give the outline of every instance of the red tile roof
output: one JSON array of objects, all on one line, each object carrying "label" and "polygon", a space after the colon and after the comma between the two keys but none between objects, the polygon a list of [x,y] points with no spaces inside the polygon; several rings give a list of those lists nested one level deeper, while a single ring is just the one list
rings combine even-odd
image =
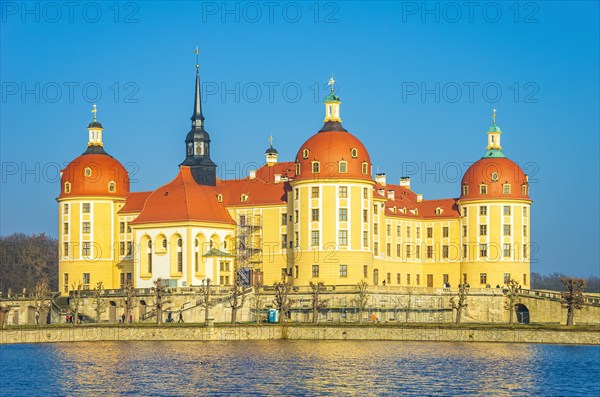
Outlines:
[{"label": "red tile roof", "polygon": [[137,213],[141,212],[147,199],[152,192],[150,191],[148,192],[132,192],[128,195],[126,199],[126,203],[117,213]]}]

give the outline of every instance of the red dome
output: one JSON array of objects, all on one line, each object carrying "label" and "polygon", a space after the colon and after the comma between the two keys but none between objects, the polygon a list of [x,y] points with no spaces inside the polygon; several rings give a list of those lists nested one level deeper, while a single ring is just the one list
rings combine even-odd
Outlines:
[{"label": "red dome", "polygon": [[128,173],[118,160],[107,154],[103,153],[85,153],[72,161],[61,173],[61,192],[58,198],[65,198],[79,196],[97,196],[124,197],[129,193],[130,185]]},{"label": "red dome", "polygon": [[[497,157],[493,158],[483,158],[472,164],[464,175],[461,184],[461,200],[480,199],[522,199],[529,200],[529,189],[527,176],[517,164],[508,158],[502,157]],[[480,190],[480,185],[485,185],[485,193]],[[505,185],[510,186],[505,189]]]},{"label": "red dome", "polygon": [[[321,131],[310,138],[302,145],[297,154],[295,163],[300,164],[300,173],[295,176],[295,180],[345,178],[372,180],[371,173],[371,163],[369,155],[365,147],[357,137],[345,131]],[[346,172],[340,172],[340,161],[347,161]],[[313,173],[313,162],[319,162],[319,173]],[[363,170],[363,163],[366,163],[366,168]]]}]

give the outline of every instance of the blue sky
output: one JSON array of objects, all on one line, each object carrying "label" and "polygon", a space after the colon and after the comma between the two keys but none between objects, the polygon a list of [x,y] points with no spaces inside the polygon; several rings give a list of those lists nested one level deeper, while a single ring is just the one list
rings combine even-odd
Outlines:
[{"label": "blue sky", "polygon": [[364,142],[377,169],[394,182],[409,173],[413,189],[428,198],[457,197],[461,172],[484,154],[491,110],[497,107],[505,154],[523,167],[532,181],[532,240],[538,247],[532,258],[532,271],[547,273],[559,271],[575,275],[600,274],[599,239],[599,11],[597,2],[475,2],[471,9],[462,2],[366,2],[246,2],[216,2],[194,3],[127,2],[121,3],[80,2],[72,8],[61,2],[2,2],[0,155],[2,164],[0,234],[16,232],[57,234],[58,170],[85,150],[91,106],[97,101],[99,121],[103,122],[105,149],[133,172],[132,191],[151,190],[173,179],[184,156],[183,142],[190,125],[193,100],[195,46],[199,46],[206,126],[212,138],[212,159],[220,166],[219,177],[243,177],[250,163],[263,163],[270,133],[282,160],[293,160],[298,147],[321,127],[327,79],[334,73],[342,103],[341,113],[345,127]]}]

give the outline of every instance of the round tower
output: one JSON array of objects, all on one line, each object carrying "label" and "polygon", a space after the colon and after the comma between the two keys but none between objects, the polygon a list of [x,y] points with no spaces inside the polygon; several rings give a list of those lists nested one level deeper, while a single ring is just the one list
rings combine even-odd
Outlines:
[{"label": "round tower", "polygon": [[530,287],[530,206],[532,202],[529,196],[528,177],[518,165],[504,155],[500,143],[501,129],[496,123],[496,108],[492,115],[493,123],[487,131],[487,145],[485,155],[470,166],[462,178],[459,204],[461,213],[462,243],[461,281],[473,287],[493,287],[506,285],[512,278],[525,288]]}]

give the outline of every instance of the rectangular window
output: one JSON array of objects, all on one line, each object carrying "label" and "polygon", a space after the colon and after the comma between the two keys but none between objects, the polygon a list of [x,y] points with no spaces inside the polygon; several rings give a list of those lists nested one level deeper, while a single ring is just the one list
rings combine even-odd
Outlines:
[{"label": "rectangular window", "polygon": [[348,242],[347,240],[348,238],[348,231],[346,230],[339,230],[339,245],[342,246],[347,246]]},{"label": "rectangular window", "polygon": [[63,290],[64,292],[68,292],[69,281],[69,277],[68,273],[64,273],[63,280]]},{"label": "rectangular window", "polygon": [[410,274],[408,274],[406,275],[407,285],[410,285],[411,281]]},{"label": "rectangular window", "polygon": [[416,238],[420,238],[420,227],[416,227]]},{"label": "rectangular window", "polygon": [[503,231],[505,236],[510,236],[511,234],[511,226],[510,224],[508,224],[503,225]]},{"label": "rectangular window", "polygon": [[84,289],[86,285],[87,285],[89,289],[90,279],[90,273],[83,273],[83,279]]},{"label": "rectangular window", "polygon": [[300,243],[299,234],[299,232],[295,232],[295,246],[298,247]]},{"label": "rectangular window", "polygon": [[281,216],[281,224],[282,226],[286,226],[287,224],[287,213],[282,213]]},{"label": "rectangular window", "polygon": [[82,256],[87,256],[89,257],[91,253],[91,243],[89,242],[83,242],[82,245]]},{"label": "rectangular window", "polygon": [[363,276],[364,278],[368,278],[368,267],[369,266],[365,265],[363,267]]},{"label": "rectangular window", "polygon": [[510,188],[510,184],[504,184],[503,187],[503,194],[510,194],[511,189]]},{"label": "rectangular window", "polygon": [[83,222],[82,225],[82,233],[90,233],[91,225],[90,227],[90,222]]},{"label": "rectangular window", "polygon": [[391,236],[391,226],[392,225],[388,224],[386,226],[386,236]]},{"label": "rectangular window", "polygon": [[445,285],[446,287],[449,283],[449,275],[447,274],[443,274],[443,282]]},{"label": "rectangular window", "polygon": [[69,225],[66,221],[63,225],[63,234],[68,234],[69,230]]},{"label": "rectangular window", "polygon": [[415,248],[415,252],[417,260],[418,259],[420,259],[420,245],[416,245]]},{"label": "rectangular window", "polygon": [[523,216],[526,217],[527,215],[527,207],[523,207]]},{"label": "rectangular window", "polygon": [[368,199],[368,188],[363,188],[363,199]]},{"label": "rectangular window", "polygon": [[443,245],[442,250],[442,256],[444,259],[448,259],[449,255],[449,245]]},{"label": "rectangular window", "polygon": [[396,255],[398,258],[401,257],[401,244],[397,244]]},{"label": "rectangular window", "polygon": [[449,227],[443,227],[442,229],[443,233],[443,237],[446,238],[450,237],[449,236]]},{"label": "rectangular window", "polygon": [[487,206],[481,206],[479,207],[480,211],[480,215],[484,215],[483,216],[487,215]]},{"label": "rectangular window", "polygon": [[527,285],[527,274],[523,274],[523,285]]},{"label": "rectangular window", "polygon": [[433,236],[433,229],[432,227],[428,227],[427,230],[427,238],[432,238]]},{"label": "rectangular window", "polygon": [[311,197],[314,198],[319,198],[319,187],[312,187],[311,190]]},{"label": "rectangular window", "polygon": [[339,189],[339,198],[347,198],[348,193],[348,189],[347,186],[340,186]]},{"label": "rectangular window", "polygon": [[406,257],[408,260],[411,256],[411,247],[410,245],[406,245]]},{"label": "rectangular window", "polygon": [[362,172],[363,174],[367,174],[368,172],[368,163],[364,162],[362,164]]},{"label": "rectangular window", "polygon": [[487,234],[487,225],[480,225],[480,236],[486,236]]},{"label": "rectangular window", "polygon": [[504,278],[503,276],[504,284],[507,285],[510,283],[510,273],[504,273]]},{"label": "rectangular window", "polygon": [[467,244],[463,244],[463,258],[467,259],[466,258],[468,257],[468,248]]},{"label": "rectangular window", "polygon": [[312,277],[314,278],[319,277],[319,265],[312,265]]},{"label": "rectangular window", "polygon": [[126,226],[127,224],[127,228],[126,229],[127,233],[131,233],[131,227],[127,222]]},{"label": "rectangular window", "polygon": [[465,224],[463,227],[463,237],[467,237],[467,227]]},{"label": "rectangular window", "polygon": [[339,268],[339,276],[340,278],[344,278],[347,277],[347,265],[340,265]]},{"label": "rectangular window", "polygon": [[281,248],[283,249],[287,248],[287,234],[281,234]]},{"label": "rectangular window", "polygon": [[417,274],[416,277],[416,284],[419,285],[420,285],[420,274]]},{"label": "rectangular window", "polygon": [[181,273],[182,271],[182,266],[183,262],[182,257],[183,259],[183,253],[181,252],[177,252],[177,272]]},{"label": "rectangular window", "polygon": [[295,188],[294,190],[295,196],[296,201],[299,197],[299,188]]},{"label": "rectangular window", "polygon": [[511,215],[511,208],[512,207],[504,205],[506,206],[503,206],[503,211],[504,215],[508,216]]},{"label": "rectangular window", "polygon": [[400,237],[401,235],[401,226],[399,225],[397,225],[396,232],[397,237]]},{"label": "rectangular window", "polygon": [[525,244],[523,244],[523,258],[526,259],[527,259],[528,255],[527,245]]},{"label": "rectangular window", "polygon": [[487,274],[485,273],[480,273],[480,284],[487,284]]},{"label": "rectangular window", "polygon": [[120,273],[120,287],[121,289],[125,288],[125,273]]},{"label": "rectangular window", "polygon": [[66,202],[63,206],[63,211],[64,215],[68,215],[69,213],[69,204],[67,203]]},{"label": "rectangular window", "polygon": [[63,245],[63,256],[68,257],[69,255],[69,244],[68,242],[64,242]]},{"label": "rectangular window", "polygon": [[194,256],[195,272],[198,272],[199,270],[199,252],[194,252]]},{"label": "rectangular window", "polygon": [[479,186],[480,190],[480,194],[487,194],[487,186],[485,185],[481,185]]},{"label": "rectangular window", "polygon": [[299,276],[299,266],[295,266],[295,278],[298,278]]},{"label": "rectangular window", "polygon": [[487,244],[483,243],[485,244],[480,244],[480,256],[483,257],[487,257]]},{"label": "rectangular window", "polygon": [[511,255],[511,245],[507,243],[506,242],[503,246],[503,256],[506,257],[510,257]]},{"label": "rectangular window", "polygon": [[347,221],[347,208],[339,208],[339,221]]},{"label": "rectangular window", "polygon": [[90,203],[83,203],[82,208],[82,212],[85,213],[90,213]]},{"label": "rectangular window", "polygon": [[523,225],[523,237],[527,237],[527,225]]},{"label": "rectangular window", "polygon": [[132,254],[132,250],[133,244],[130,240],[130,242],[127,242],[127,256],[131,256]]},{"label": "rectangular window", "polygon": [[401,273],[397,273],[397,284],[400,285],[401,283]]},{"label": "rectangular window", "polygon": [[311,234],[311,245],[314,246],[319,246],[320,234],[318,230],[314,230]]},{"label": "rectangular window", "polygon": [[312,209],[312,215],[311,217],[312,221],[319,221],[319,209]]},{"label": "rectangular window", "polygon": [[312,162],[312,172],[315,173],[319,173],[320,171],[320,163],[316,161]]},{"label": "rectangular window", "polygon": [[148,273],[152,273],[152,253],[150,252],[147,254],[148,258]]},{"label": "rectangular window", "polygon": [[388,285],[391,284],[391,273],[387,273],[387,278],[386,276],[387,282]]},{"label": "rectangular window", "polygon": [[340,173],[347,173],[347,162],[343,161],[341,161],[339,162],[339,166],[338,168]]},{"label": "rectangular window", "polygon": [[363,231],[363,247],[368,247],[368,233],[367,231]]},{"label": "rectangular window", "polygon": [[463,194],[464,196],[468,195],[469,191],[469,187],[468,185],[464,185],[463,188]]},{"label": "rectangular window", "polygon": [[411,236],[411,227],[409,226],[407,226],[406,231],[407,238],[410,238]]},{"label": "rectangular window", "polygon": [[378,235],[378,224],[376,223],[374,223],[373,227],[374,235]]},{"label": "rectangular window", "polygon": [[388,257],[391,256],[391,244],[389,243],[387,243],[386,248],[386,254]]},{"label": "rectangular window", "polygon": [[121,233],[125,233],[125,222],[120,222],[119,232]]},{"label": "rectangular window", "polygon": [[378,250],[378,242],[374,242],[373,246],[374,248],[374,255],[377,256],[379,255]]},{"label": "rectangular window", "polygon": [[465,217],[467,216],[467,212],[468,208],[466,207],[462,207],[462,216]]},{"label": "rectangular window", "polygon": [[295,223],[298,223],[299,221],[299,210],[295,210]]},{"label": "rectangular window", "polygon": [[427,247],[427,251],[426,255],[427,259],[432,259],[433,257],[433,246],[429,245]]},{"label": "rectangular window", "polygon": [[526,185],[522,185],[522,195],[527,195],[527,187]]},{"label": "rectangular window", "polygon": [[373,208],[374,212],[374,214],[378,214],[378,206],[376,203]]},{"label": "rectangular window", "polygon": [[124,256],[125,254],[125,242],[120,242],[119,245],[119,255]]},{"label": "rectangular window", "polygon": [[368,222],[368,210],[364,209],[366,210],[363,210],[363,222]]}]

